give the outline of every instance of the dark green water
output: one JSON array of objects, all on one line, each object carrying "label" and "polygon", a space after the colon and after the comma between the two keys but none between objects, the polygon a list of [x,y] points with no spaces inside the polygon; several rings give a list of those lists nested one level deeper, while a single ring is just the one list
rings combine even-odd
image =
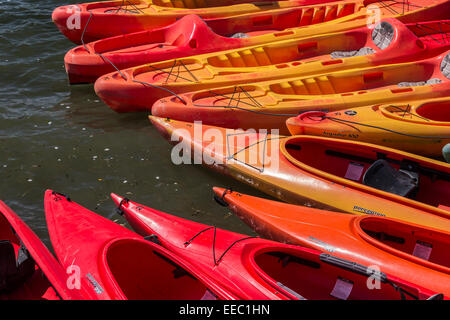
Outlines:
[{"label": "dark green water", "polygon": [[0,0],[0,177],[0,197],[49,245],[43,205],[44,190],[51,189],[68,194],[76,202],[106,217],[124,223],[114,212],[114,206],[108,195],[114,192],[156,209],[199,222],[247,234],[253,234],[240,220],[214,202],[211,187],[216,186],[232,186],[234,190],[255,195],[263,195],[248,187],[199,166],[174,166],[170,159],[171,147],[149,123],[145,114],[120,115],[113,112],[97,98],[91,85],[70,87],[66,78],[63,60],[65,52],[75,46],[60,33],[51,21],[51,13],[55,7],[71,3],[63,1],[38,1],[34,0],[14,1]]}]

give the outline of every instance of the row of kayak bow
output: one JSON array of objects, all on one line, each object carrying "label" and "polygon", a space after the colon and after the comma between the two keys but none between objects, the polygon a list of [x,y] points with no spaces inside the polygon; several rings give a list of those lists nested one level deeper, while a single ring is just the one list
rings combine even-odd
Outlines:
[{"label": "row of kayak bow", "polygon": [[[53,12],[53,20],[68,38],[82,44],[67,53],[64,60],[70,83],[94,83],[97,95],[116,112],[149,111],[155,116],[189,122],[201,120],[203,124],[236,129],[277,129],[282,134],[302,134],[326,136],[378,144],[431,157],[440,157],[444,146],[450,142],[449,126],[450,60],[450,19],[450,3],[446,0],[422,1],[327,1],[306,0],[253,3],[246,1],[201,2],[187,1],[124,1],[93,3],[59,7]],[[380,21],[369,24],[374,10],[372,6],[378,6]],[[78,27],[68,28],[74,14],[78,17]],[[312,117],[309,111],[321,111]],[[300,115],[296,120],[286,120]]]},{"label": "row of kayak bow", "polygon": [[58,262],[37,237],[19,217],[0,201],[0,240],[1,268],[0,299],[181,299],[185,300],[260,299],[294,300],[315,299],[448,299],[450,292],[450,261],[447,252],[450,245],[450,233],[382,217],[360,217],[280,203],[214,187],[217,202],[228,206],[244,221],[268,238],[283,242],[277,242],[235,233],[172,216],[112,194],[118,213],[125,217],[136,233],[90,211],[74,202],[65,195],[49,190],[45,193],[45,207],[48,229]]}]

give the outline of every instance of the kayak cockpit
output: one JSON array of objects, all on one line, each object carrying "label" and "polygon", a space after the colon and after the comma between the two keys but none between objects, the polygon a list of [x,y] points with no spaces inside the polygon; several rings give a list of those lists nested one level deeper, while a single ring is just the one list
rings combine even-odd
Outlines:
[{"label": "kayak cockpit", "polygon": [[357,225],[356,231],[368,242],[390,253],[423,265],[429,268],[435,269],[450,274],[450,257],[448,254],[448,248],[450,245],[450,236],[446,233],[430,229],[425,229],[419,226],[413,226],[396,221],[383,219],[376,217],[364,217],[355,221]]},{"label": "kayak cockpit", "polygon": [[108,272],[112,277],[107,283],[111,283],[112,288],[122,299],[139,300],[216,300],[215,296],[205,285],[171,257],[151,243],[143,240],[131,239],[124,239],[113,242],[105,248],[105,258],[106,268]]},{"label": "kayak cockpit", "polygon": [[[254,260],[258,273],[268,282],[282,292],[294,299],[308,299],[319,300],[330,299],[345,300],[360,299],[365,300],[400,299],[401,295],[388,283],[380,281],[377,285],[377,289],[370,289],[368,285],[371,281],[367,275],[359,274],[322,261],[318,254],[312,254],[307,252],[303,253],[287,250],[275,250],[259,253],[254,256]],[[420,296],[418,290],[408,286],[403,288],[416,297]],[[409,296],[406,298],[413,298]]]},{"label": "kayak cockpit", "polygon": [[16,299],[21,300],[59,299],[58,295],[33,259],[27,249],[22,245],[20,240],[11,227],[7,219],[0,213],[0,300]]},{"label": "kayak cockpit", "polygon": [[373,107],[373,111],[379,111],[386,117],[402,121],[423,124],[429,126],[450,126],[450,100],[446,98],[432,100],[415,105],[407,104],[401,104],[378,106]]},{"label": "kayak cockpit", "polygon": [[438,122],[450,122],[450,100],[443,100],[445,101],[440,101],[425,103],[416,109],[416,113],[420,116],[427,119]]},{"label": "kayak cockpit", "polygon": [[281,151],[290,162],[303,169],[327,180],[354,187],[379,196],[393,198],[410,203],[414,199],[419,207],[425,205],[444,208],[450,206],[450,167],[443,163],[418,157],[414,158],[402,152],[367,144],[319,137],[297,136],[284,140],[281,145]]}]

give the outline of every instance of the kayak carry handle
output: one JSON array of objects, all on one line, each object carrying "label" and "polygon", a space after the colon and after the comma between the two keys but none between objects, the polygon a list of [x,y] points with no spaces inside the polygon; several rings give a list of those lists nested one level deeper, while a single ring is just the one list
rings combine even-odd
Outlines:
[{"label": "kayak carry handle", "polygon": [[57,196],[61,196],[65,198],[68,202],[71,202],[71,200],[69,196],[65,194],[54,191],[52,191],[52,195]]},{"label": "kayak carry handle", "polygon": [[373,276],[374,277],[383,283],[387,283],[387,275],[382,272],[357,263],[352,261],[330,255],[331,254],[322,253],[319,257],[321,261],[340,268],[369,277]]},{"label": "kayak carry handle", "polygon": [[147,236],[145,236],[144,239],[145,240],[156,244],[162,246],[162,244],[159,239],[157,235],[153,234]]},{"label": "kayak carry handle", "polygon": [[[381,282],[391,285],[394,289],[400,293],[402,300],[406,300],[405,294],[416,300],[419,300],[419,297],[404,289],[398,285],[388,279],[387,275],[383,272],[379,271],[355,262],[341,258],[330,255],[331,254],[322,253],[319,257],[321,261],[340,268],[368,277],[374,277]],[[430,297],[427,299],[434,300],[439,300],[440,298],[439,294]]]},{"label": "kayak carry handle", "polygon": [[124,214],[124,211],[122,209],[122,205],[128,203],[129,201],[129,199],[127,198],[123,198],[120,202],[116,209],[116,213],[120,215],[121,216],[125,215]]},{"label": "kayak carry handle", "polygon": [[226,194],[229,192],[231,193],[233,192],[231,188],[227,188],[229,189],[225,189],[222,195],[222,197],[220,197],[215,194],[214,195],[214,200],[220,205],[224,207],[228,207],[229,205],[224,199]]},{"label": "kayak carry handle", "polygon": [[216,195],[214,195],[214,200],[220,205],[224,207],[228,207],[228,203],[224,201],[224,199],[220,197],[219,197]]},{"label": "kayak carry handle", "polygon": [[437,294],[435,294],[426,299],[427,300],[434,300],[439,301],[444,300],[444,295],[441,293]]}]

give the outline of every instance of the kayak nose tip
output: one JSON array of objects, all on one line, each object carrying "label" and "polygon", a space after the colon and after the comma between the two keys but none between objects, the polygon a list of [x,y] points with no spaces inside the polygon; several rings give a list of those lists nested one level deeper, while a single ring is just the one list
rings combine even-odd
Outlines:
[{"label": "kayak nose tip", "polygon": [[69,16],[69,6],[61,6],[56,8],[55,8],[52,13],[52,20],[55,24],[60,25],[62,25],[66,23],[67,19]]},{"label": "kayak nose tip", "polygon": [[217,187],[213,187],[213,191],[216,195],[221,197],[225,191],[225,189],[223,188]]},{"label": "kayak nose tip", "polygon": [[104,75],[106,76],[102,76],[95,81],[94,86],[94,90],[98,97],[99,96],[106,104],[113,95],[114,97],[114,92],[116,92],[116,89],[110,75]]},{"label": "kayak nose tip", "polygon": [[118,206],[124,198],[119,196],[120,195],[114,194],[116,193],[111,193],[110,195],[115,204]]}]

